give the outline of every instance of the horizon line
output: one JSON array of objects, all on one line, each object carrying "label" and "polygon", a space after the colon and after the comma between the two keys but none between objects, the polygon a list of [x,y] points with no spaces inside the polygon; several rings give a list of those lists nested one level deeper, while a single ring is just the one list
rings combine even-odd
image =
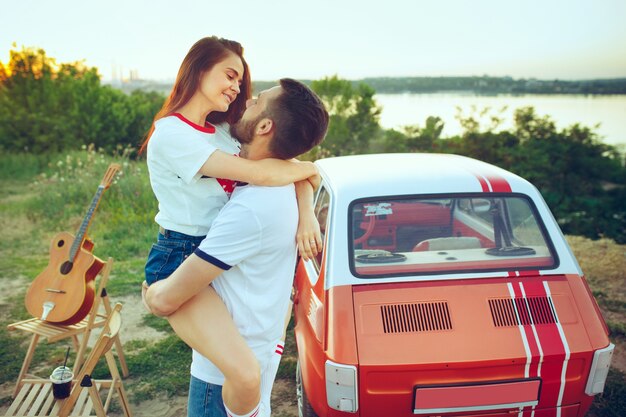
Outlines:
[{"label": "horizon line", "polygon": [[[338,77],[338,79],[350,81],[360,81],[370,79],[389,79],[432,78],[475,78],[510,79],[514,81],[532,80],[539,81],[559,81],[572,82],[595,81],[626,81],[626,75],[617,77],[576,78],[571,79],[554,77],[550,78],[526,77],[501,76],[485,75],[442,75],[436,76],[432,75],[424,76],[370,76],[358,78],[345,78],[335,75],[326,75],[319,78],[313,78],[303,77],[305,78],[293,77],[300,81],[313,81],[326,78]],[[117,79],[107,78],[108,81],[142,81],[165,82],[172,83],[176,80],[173,78],[169,79],[139,78],[130,80],[127,78]],[[272,80],[266,79],[252,80],[252,82],[275,82],[281,78]],[[105,77],[101,74],[103,78]]]}]

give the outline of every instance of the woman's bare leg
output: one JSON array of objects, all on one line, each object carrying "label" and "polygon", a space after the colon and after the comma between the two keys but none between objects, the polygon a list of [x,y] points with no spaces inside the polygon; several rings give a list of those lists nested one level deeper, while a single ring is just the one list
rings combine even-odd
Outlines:
[{"label": "woman's bare leg", "polygon": [[199,293],[184,304],[173,314],[167,317],[170,324],[178,336],[193,349],[208,359],[219,368],[225,377],[222,393],[225,405],[233,412],[239,414],[246,414],[255,408],[260,402],[260,369],[257,359],[237,329],[228,310],[221,299],[212,287],[208,286],[205,290]]}]

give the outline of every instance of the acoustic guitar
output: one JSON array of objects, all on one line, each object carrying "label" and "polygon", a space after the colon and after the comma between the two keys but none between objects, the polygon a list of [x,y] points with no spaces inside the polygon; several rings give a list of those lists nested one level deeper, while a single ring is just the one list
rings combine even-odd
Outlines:
[{"label": "acoustic guitar", "polygon": [[105,190],[108,189],[120,168],[119,164],[110,164],[103,178],[100,183],[87,212],[75,237],[67,232],[58,233],[52,240],[50,248],[50,259],[48,265],[35,279],[29,287],[25,297],[25,304],[29,313],[33,316],[49,322],[64,325],[71,325],[79,322],[90,312],[95,296],[95,279],[105,263],[93,254],[93,242],[86,237],[86,233],[98,205]]}]

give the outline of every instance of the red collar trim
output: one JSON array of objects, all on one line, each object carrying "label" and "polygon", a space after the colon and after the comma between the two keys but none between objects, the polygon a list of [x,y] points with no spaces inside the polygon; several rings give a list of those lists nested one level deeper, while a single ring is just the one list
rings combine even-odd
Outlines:
[{"label": "red collar trim", "polygon": [[205,122],[205,126],[201,126],[189,120],[179,113],[173,113],[172,116],[174,116],[178,118],[195,129],[206,133],[215,133],[215,127],[208,122]]}]

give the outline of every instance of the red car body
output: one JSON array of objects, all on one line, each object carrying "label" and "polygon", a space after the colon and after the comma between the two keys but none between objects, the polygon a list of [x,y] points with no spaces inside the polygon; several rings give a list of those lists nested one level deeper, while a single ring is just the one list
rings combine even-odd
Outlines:
[{"label": "red car body", "polygon": [[478,161],[454,155],[414,154],[388,154],[331,158],[317,162],[323,179],[315,206],[324,237],[324,251],[315,260],[298,263],[294,286],[295,333],[298,352],[298,398],[300,416],[474,416],[583,417],[597,393],[602,392],[613,350],[604,321],[582,273],[557,224],[537,190],[530,183],[506,171]]}]

